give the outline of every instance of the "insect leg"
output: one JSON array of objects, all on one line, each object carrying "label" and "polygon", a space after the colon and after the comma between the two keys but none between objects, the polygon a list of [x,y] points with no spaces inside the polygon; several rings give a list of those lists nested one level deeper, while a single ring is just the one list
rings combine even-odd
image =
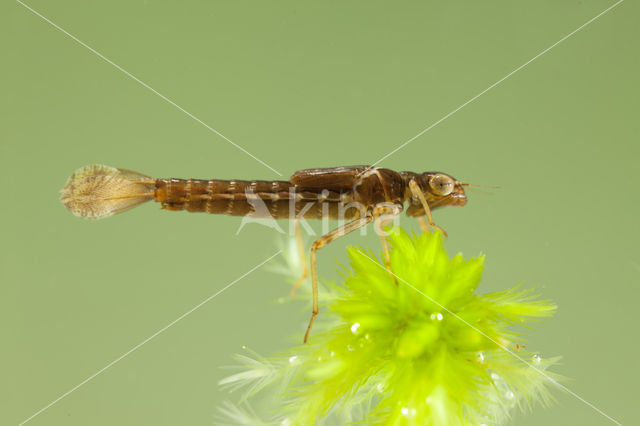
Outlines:
[{"label": "insect leg", "polygon": [[304,343],[306,343],[314,321],[318,313],[318,291],[317,276],[316,255],[316,251],[320,248],[340,237],[359,228],[368,224],[373,220],[373,216],[369,215],[369,216],[354,220],[320,237],[312,243],[310,254],[310,259],[312,283],[313,303],[312,314],[304,338]]},{"label": "insect leg", "polygon": [[393,275],[390,262],[390,258],[387,241],[383,227],[390,221],[392,220],[400,214],[402,210],[402,205],[384,203],[376,206],[373,211],[373,215],[375,219],[376,228],[381,239],[384,255],[385,266],[393,278],[396,285],[398,284],[395,275]]},{"label": "insect leg", "polygon": [[418,216],[417,220],[418,220],[420,226],[423,231],[423,232],[428,233],[429,231],[428,225],[424,217],[425,216]]},{"label": "insect leg", "polygon": [[417,183],[413,179],[409,181],[409,186],[411,191],[413,195],[419,199],[425,211],[429,225],[438,230],[442,232],[445,237],[447,236],[447,233],[441,228],[434,223],[429,206],[424,196]]},{"label": "insect leg", "polygon": [[294,218],[294,225],[296,236],[299,253],[302,265],[302,275],[294,285],[291,291],[291,298],[295,297],[296,291],[308,277],[309,273],[306,260],[306,255],[303,243],[302,236],[299,225],[298,220]]}]

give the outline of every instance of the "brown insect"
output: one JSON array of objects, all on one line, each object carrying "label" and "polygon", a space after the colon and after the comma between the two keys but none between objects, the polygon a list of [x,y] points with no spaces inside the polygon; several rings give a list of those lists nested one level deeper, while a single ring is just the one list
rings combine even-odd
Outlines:
[{"label": "brown insect", "polygon": [[417,217],[423,229],[428,233],[428,224],[444,233],[433,221],[431,210],[446,206],[464,206],[467,200],[464,189],[465,184],[444,173],[434,172],[417,173],[411,172],[396,172],[388,169],[365,166],[308,169],[295,172],[288,181],[168,179],[155,179],[137,172],[100,165],[91,165],[80,169],[71,176],[61,191],[61,202],[75,215],[88,218],[101,218],[125,211],[149,200],[160,202],[163,209],[230,215],[294,219],[303,266],[303,274],[293,287],[293,294],[308,276],[302,240],[297,221],[300,218],[315,218],[343,219],[349,222],[315,240],[311,247],[310,258],[313,298],[313,310],[304,338],[305,343],[318,312],[318,299],[316,251],[336,239],[374,221],[381,237],[387,268],[391,271],[387,244],[382,231],[383,226],[403,211],[404,204],[408,203],[406,214],[411,217]]}]

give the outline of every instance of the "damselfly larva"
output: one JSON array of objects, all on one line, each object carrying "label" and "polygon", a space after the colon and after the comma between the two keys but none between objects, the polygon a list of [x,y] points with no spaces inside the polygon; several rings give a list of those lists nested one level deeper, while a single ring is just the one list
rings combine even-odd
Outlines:
[{"label": "damselfly larva", "polygon": [[[315,240],[310,249],[310,262],[313,296],[312,314],[304,338],[305,343],[318,312],[318,297],[316,255],[318,249],[340,237],[374,221],[382,240],[386,266],[390,270],[389,253],[382,227],[401,213],[406,202],[408,216],[418,218],[423,229],[427,231],[429,225],[442,231],[433,221],[431,210],[446,206],[462,206],[466,204],[465,185],[447,174],[436,172],[415,173],[406,171],[396,172],[388,169],[366,166],[308,169],[295,172],[288,181],[239,180],[155,179],[137,172],[100,165],[91,165],[80,169],[71,176],[61,191],[61,200],[67,209],[75,215],[88,218],[101,218],[125,211],[147,201],[153,200],[160,203],[163,209],[239,216],[270,217],[276,219],[343,219],[349,222]],[[295,283],[293,292],[308,276],[303,247],[299,243],[303,261],[303,276]]]}]

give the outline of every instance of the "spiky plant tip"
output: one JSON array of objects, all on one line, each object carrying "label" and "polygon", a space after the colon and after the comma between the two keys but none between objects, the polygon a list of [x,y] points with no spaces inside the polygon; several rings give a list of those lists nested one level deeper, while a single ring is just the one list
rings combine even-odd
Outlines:
[{"label": "spiky plant tip", "polygon": [[[442,235],[438,232],[411,237],[405,231],[396,232],[388,238],[391,246],[390,271],[370,253],[360,248],[348,249],[351,269],[344,282],[344,286],[329,303],[333,315],[320,314],[319,321],[330,321],[325,332],[312,334],[310,344],[295,347],[278,361],[278,377],[270,377],[271,383],[281,382],[278,412],[293,424],[314,424],[320,419],[335,416],[342,422],[359,420],[371,424],[410,425],[433,425],[502,424],[514,407],[529,408],[536,402],[547,404],[551,402],[548,385],[559,377],[545,370],[558,359],[541,357],[524,349],[523,331],[513,328],[550,315],[556,308],[551,302],[538,299],[531,291],[518,288],[480,295],[475,293],[484,267],[484,256],[466,259],[459,254],[450,258],[444,248]],[[263,379],[259,386],[267,386]]]}]

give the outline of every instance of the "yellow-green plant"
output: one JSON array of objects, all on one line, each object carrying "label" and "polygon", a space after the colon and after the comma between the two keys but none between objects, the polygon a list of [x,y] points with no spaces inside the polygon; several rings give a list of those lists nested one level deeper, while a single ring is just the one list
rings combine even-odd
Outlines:
[{"label": "yellow-green plant", "polygon": [[[244,370],[220,382],[233,387],[249,386],[243,398],[254,395],[267,386],[272,389],[268,424],[305,425],[322,424],[323,419],[335,419],[334,424],[363,421],[367,424],[412,425],[472,425],[505,423],[514,407],[529,408],[536,402],[548,404],[551,400],[547,385],[555,382],[557,376],[545,370],[558,358],[543,358],[522,348],[526,337],[514,326],[522,326],[534,319],[551,316],[556,308],[549,300],[539,300],[531,291],[518,288],[486,294],[475,293],[483,272],[484,256],[466,259],[460,254],[449,258],[443,246],[443,238],[439,232],[412,237],[397,229],[390,238],[392,275],[371,253],[359,248],[348,248],[351,266],[342,285],[329,285],[324,300],[331,314],[324,313],[319,317],[321,332],[315,329],[309,344],[295,346],[279,356],[268,359],[257,356],[238,355]],[[257,424],[255,415],[228,403],[221,411],[232,418],[234,423]]]}]

